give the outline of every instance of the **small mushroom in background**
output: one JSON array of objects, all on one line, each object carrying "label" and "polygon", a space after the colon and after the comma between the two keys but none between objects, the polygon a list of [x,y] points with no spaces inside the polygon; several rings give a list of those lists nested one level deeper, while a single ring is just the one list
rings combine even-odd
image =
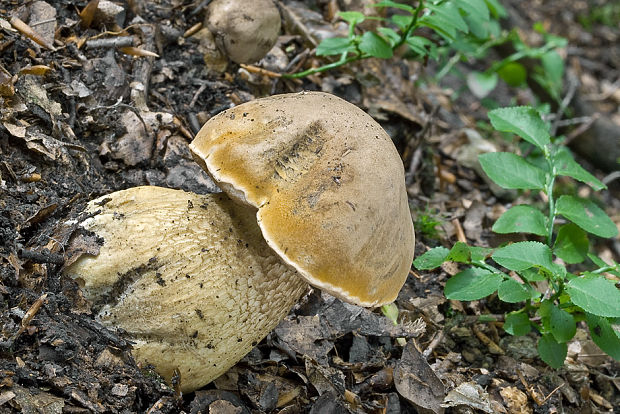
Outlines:
[{"label": "small mushroom in background", "polygon": [[140,187],[113,193],[88,203],[89,216],[80,226],[104,240],[97,256],[83,255],[63,271],[77,280],[101,323],[122,329],[134,344],[133,354],[138,361],[150,363],[168,381],[177,367],[181,374],[181,389],[187,393],[207,384],[236,363],[282,319],[307,288],[307,282],[350,303],[369,307],[392,303],[406,279],[413,259],[414,233],[405,189],[403,164],[390,138],[370,116],[346,101],[326,93],[300,93],[274,96],[252,101],[223,112],[207,122],[190,146],[198,163],[204,167],[226,193],[200,195],[156,187]]},{"label": "small mushroom in background", "polygon": [[281,25],[281,19],[278,9],[272,0],[255,0],[251,2],[244,0],[214,0],[208,5],[205,23],[207,27],[213,34],[217,45],[223,53],[236,63],[251,63],[256,62],[263,58],[275,44],[279,36]]}]

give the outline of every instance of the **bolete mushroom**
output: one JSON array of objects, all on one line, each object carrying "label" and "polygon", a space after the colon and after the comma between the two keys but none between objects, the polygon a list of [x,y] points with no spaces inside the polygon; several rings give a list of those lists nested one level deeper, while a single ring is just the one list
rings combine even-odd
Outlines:
[{"label": "bolete mushroom", "polygon": [[168,380],[176,367],[181,371],[181,390],[191,391],[205,385],[237,362],[285,316],[309,283],[348,302],[364,306],[378,306],[394,301],[407,276],[413,256],[414,233],[405,190],[403,164],[390,138],[372,118],[350,103],[326,93],[304,93],[274,96],[246,103],[221,113],[207,122],[190,146],[196,158],[227,194],[200,195],[155,187],[140,187],[110,194],[88,204],[90,216],[80,225],[104,239],[98,256],[84,255],[65,269],[65,273],[77,279],[101,322],[123,329],[135,344],[133,353],[138,361],[151,363]]},{"label": "bolete mushroom", "polygon": [[250,3],[246,0],[213,0],[207,8],[206,26],[213,34],[217,45],[223,53],[236,63],[253,63],[263,58],[276,43],[281,27],[281,19],[278,9],[272,0],[254,0]]},{"label": "bolete mushroom", "polygon": [[252,101],[222,112],[207,122],[190,145],[195,159],[224,191],[235,200],[257,208],[257,221],[268,244],[288,264],[299,272],[306,281],[348,302],[369,307],[390,303],[395,299],[407,276],[413,258],[414,234],[405,186],[403,164],[391,139],[378,123],[356,106],[333,95],[315,92],[278,95]]}]

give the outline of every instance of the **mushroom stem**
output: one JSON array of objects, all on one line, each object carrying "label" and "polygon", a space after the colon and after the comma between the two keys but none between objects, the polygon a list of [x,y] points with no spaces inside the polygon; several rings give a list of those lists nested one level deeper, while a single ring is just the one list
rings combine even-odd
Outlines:
[{"label": "mushroom stem", "polygon": [[[83,255],[63,271],[79,283],[85,296],[91,303],[97,319],[105,325],[123,329],[128,339],[135,342],[133,354],[137,361],[149,363],[166,379],[170,380],[176,367],[181,373],[181,389],[185,392],[192,391],[208,383],[226,371],[252,349],[288,312],[307,288],[307,284],[268,247],[255,220],[255,209],[234,203],[224,194],[201,195],[157,187],[138,187],[113,193],[92,201],[88,204],[87,213],[95,214],[81,223],[83,229],[94,233],[103,240],[97,255]],[[76,246],[80,237],[73,239]]]}]

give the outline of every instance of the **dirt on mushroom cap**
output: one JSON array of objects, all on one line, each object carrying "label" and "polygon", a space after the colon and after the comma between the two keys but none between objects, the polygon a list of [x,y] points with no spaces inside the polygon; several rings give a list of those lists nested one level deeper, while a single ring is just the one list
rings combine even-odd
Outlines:
[{"label": "dirt on mushroom cap", "polygon": [[157,187],[137,187],[107,195],[89,203],[88,212],[97,214],[81,223],[83,228],[93,232],[104,240],[97,256],[83,256],[65,270],[65,274],[77,279],[101,322],[126,331],[126,337],[136,343],[132,352],[137,361],[150,363],[169,381],[176,367],[181,371],[181,386],[183,391],[192,391],[215,379],[250,351],[287,313],[307,287],[301,278],[280,260],[266,244],[256,223],[254,209],[234,203],[224,194],[201,195]]},{"label": "dirt on mushroom cap", "polygon": [[389,136],[371,117],[355,106],[333,95],[315,92],[272,96],[243,104],[219,114],[206,123],[190,146],[196,159],[231,196],[258,208],[257,219],[267,243],[288,263],[297,269],[309,283],[326,290],[346,301],[365,306],[375,306],[391,302],[395,299],[407,276],[413,258],[414,235],[404,182],[404,169],[400,157]]}]

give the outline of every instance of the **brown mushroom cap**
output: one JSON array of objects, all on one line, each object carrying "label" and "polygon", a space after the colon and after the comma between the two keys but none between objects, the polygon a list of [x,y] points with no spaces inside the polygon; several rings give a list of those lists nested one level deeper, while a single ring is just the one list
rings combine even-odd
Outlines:
[{"label": "brown mushroom cap", "polygon": [[214,34],[217,46],[233,61],[239,63],[253,63],[263,58],[276,43],[280,31],[281,21],[279,12],[272,0],[253,0],[249,2],[245,0],[214,0],[208,5],[206,24],[209,30]]},{"label": "brown mushroom cap", "polygon": [[403,164],[390,137],[370,116],[355,106],[335,96],[325,93],[309,92],[274,96],[249,102],[220,113],[205,124],[190,146],[196,160],[232,198],[256,207],[258,223],[269,246],[310,283],[346,301],[364,306],[376,306],[393,302],[406,278],[413,260],[414,234],[405,188]]},{"label": "brown mushroom cap", "polygon": [[232,202],[226,194],[201,195],[157,187],[137,187],[110,194],[90,202],[86,211],[93,215],[81,223],[81,227],[94,233],[104,241],[97,256],[84,255],[62,271],[78,281],[86,298],[91,303],[99,321],[106,325],[124,329],[126,337],[135,343],[132,352],[137,361],[151,363],[164,378],[170,380],[176,367],[181,372],[181,389],[186,392],[192,391],[215,379],[248,353],[288,312],[307,288],[307,284],[267,246],[256,223],[254,209]]}]

